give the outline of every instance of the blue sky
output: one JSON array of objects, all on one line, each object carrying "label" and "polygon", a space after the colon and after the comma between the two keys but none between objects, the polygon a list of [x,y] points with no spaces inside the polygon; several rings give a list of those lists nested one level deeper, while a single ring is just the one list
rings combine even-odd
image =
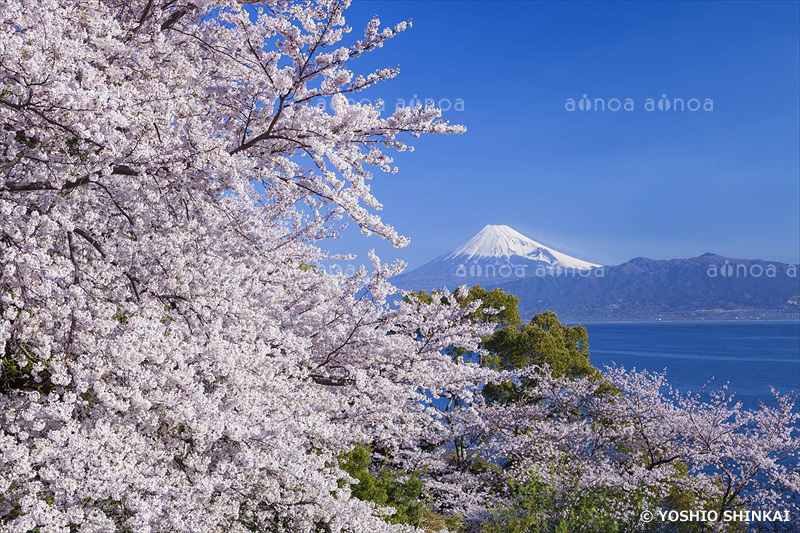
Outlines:
[{"label": "blue sky", "polygon": [[[463,111],[451,110],[445,115],[469,128],[465,135],[418,139],[415,153],[398,155],[399,174],[375,176],[372,189],[385,206],[382,216],[413,242],[399,251],[374,237],[365,239],[354,229],[338,242],[324,243],[333,252],[354,251],[364,263],[368,248],[375,248],[383,259],[401,258],[413,268],[461,244],[488,223],[507,224],[537,240],[578,257],[603,264],[616,264],[638,256],[669,258],[695,256],[710,251],[726,256],[800,262],[800,11],[798,2],[541,2],[381,1],[356,0],[347,15],[356,36],[374,12],[387,24],[412,18],[413,28],[357,62],[362,69],[400,65],[400,76],[361,95],[383,98],[392,109],[398,99],[427,98],[463,101]],[[585,94],[591,99],[632,99],[634,111],[566,111],[567,98],[578,100]],[[713,100],[713,111],[645,111],[647,97],[658,103],[664,93],[669,98]]]}]

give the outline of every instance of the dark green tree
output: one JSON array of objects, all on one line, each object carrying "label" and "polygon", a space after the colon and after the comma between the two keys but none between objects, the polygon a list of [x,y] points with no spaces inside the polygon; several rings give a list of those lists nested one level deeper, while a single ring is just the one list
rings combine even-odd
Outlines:
[{"label": "dark green tree", "polygon": [[[479,308],[468,316],[471,321],[497,324],[497,330],[482,339],[482,345],[490,354],[482,358],[481,364],[504,370],[520,369],[532,365],[548,365],[553,376],[574,379],[585,377],[601,378],[599,370],[590,364],[588,334],[584,326],[570,326],[559,322],[556,313],[549,311],[537,314],[527,323],[522,324],[518,310],[519,298],[498,288],[488,290],[479,285],[474,285],[465,296],[456,298],[460,305],[466,306],[477,300],[481,301]],[[514,401],[518,399],[525,384],[508,382],[500,384],[489,384],[484,387],[484,395],[491,401]],[[407,301],[417,300],[423,303],[430,303],[437,296],[436,292],[419,291],[406,295]],[[459,358],[468,358],[468,352],[461,347],[451,347],[449,355]],[[485,313],[487,309],[501,310],[496,313]]]},{"label": "dark green tree", "polygon": [[578,378],[595,375],[598,370],[589,363],[589,347],[587,330],[582,325],[571,326],[560,323],[555,312],[548,311],[534,316],[530,322],[518,327],[506,327],[498,330],[483,342],[485,348],[494,354],[486,359],[487,364],[499,369],[514,369],[534,365],[548,364],[554,376],[561,377]]},{"label": "dark green tree", "polygon": [[[534,365],[548,365],[553,376],[574,379],[585,377],[600,378],[600,371],[590,364],[588,334],[584,326],[570,326],[559,322],[556,314],[550,310],[536,315],[527,323],[517,327],[506,327],[498,329],[488,338],[483,341],[483,346],[491,353],[482,360],[485,365],[500,369],[518,369]],[[484,396],[491,401],[509,402],[518,400],[525,386],[524,382],[517,383],[508,382],[500,384],[487,384],[483,390]]]}]

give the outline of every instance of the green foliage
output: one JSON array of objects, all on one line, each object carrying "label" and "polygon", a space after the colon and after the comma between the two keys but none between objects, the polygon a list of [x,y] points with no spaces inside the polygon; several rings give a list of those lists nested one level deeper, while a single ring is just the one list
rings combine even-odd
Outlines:
[{"label": "green foliage", "polygon": [[382,507],[391,507],[396,510],[395,514],[386,516],[385,521],[394,524],[409,524],[420,527],[426,517],[431,518],[420,500],[422,492],[422,482],[415,474],[402,478],[398,471],[386,465],[373,465],[371,449],[358,443],[351,451],[343,455],[340,459],[340,468],[359,481],[350,487],[352,495],[360,500],[373,502]]},{"label": "green foliage", "polygon": [[[505,508],[492,510],[490,519],[482,525],[482,533],[619,533],[631,530],[632,524],[623,523],[613,517],[614,506],[622,496],[628,499],[637,495],[616,494],[609,490],[590,492],[583,492],[577,487],[565,489],[570,491],[569,497],[564,497],[564,487],[553,487],[536,477],[524,484],[509,479],[509,503]],[[644,497],[638,497],[639,508],[644,509]]]},{"label": "green foliage", "polygon": [[372,502],[382,507],[393,507],[396,513],[383,517],[388,522],[394,524],[406,524],[421,528],[430,532],[446,531],[457,532],[464,531],[463,518],[459,515],[444,515],[427,508],[422,497],[423,482],[415,473],[407,476],[381,461],[374,461],[371,448],[357,443],[354,449],[340,457],[339,467],[359,482],[351,487],[351,494],[360,500]]},{"label": "green foliage", "polygon": [[[554,376],[564,376],[575,378],[600,375],[598,370],[589,363],[588,333],[583,326],[568,326],[560,323],[555,313],[549,311],[538,314],[527,324],[520,325],[521,320],[518,310],[519,298],[498,288],[489,291],[479,285],[474,285],[465,297],[455,296],[458,303],[464,307],[478,300],[482,301],[479,308],[468,316],[473,323],[493,323],[500,326],[495,332],[483,339],[483,346],[493,354],[485,360],[484,364],[500,369],[518,369],[534,364],[548,364]],[[439,293],[419,291],[406,294],[406,301],[418,301],[430,304]],[[492,314],[484,313],[488,309],[500,309],[500,313]]]},{"label": "green foliage", "polygon": [[27,136],[24,131],[17,131],[15,136],[15,140],[20,143],[30,148],[36,147],[37,142],[36,137]]},{"label": "green foliage", "polygon": [[[520,317],[518,312],[519,298],[512,294],[507,293],[499,288],[488,291],[479,285],[475,285],[469,291],[465,298],[457,297],[457,299],[462,306],[470,304],[476,300],[482,300],[478,309],[469,316],[475,322],[483,322],[494,323],[504,327],[517,327],[520,323]],[[487,314],[483,312],[487,309],[502,309],[499,313],[493,314]]]},{"label": "green foliage", "polygon": [[[519,327],[498,329],[493,335],[484,340],[483,346],[492,353],[484,359],[483,364],[499,369],[516,369],[534,365],[548,365],[554,376],[575,379],[585,377],[600,379],[600,371],[590,364],[588,334],[584,326],[569,326],[559,322],[555,313],[548,311],[536,315],[530,322]],[[517,400],[524,385],[509,382],[500,384],[488,384],[484,389],[484,394],[489,400],[507,402]]]},{"label": "green foliage", "polygon": [[[517,326],[521,322],[518,310],[519,299],[514,295],[505,292],[498,288],[488,291],[479,285],[475,285],[470,289],[465,297],[455,295],[456,301],[463,307],[472,303],[476,300],[482,300],[477,310],[470,314],[468,318],[474,323],[493,323],[503,326]],[[409,293],[403,298],[407,302],[417,301],[427,304],[432,303],[435,297],[441,297],[441,293],[434,291],[430,293],[421,290]],[[487,309],[502,310],[495,314],[483,313]],[[447,302],[442,296],[442,304]]]},{"label": "green foliage", "polygon": [[491,365],[497,368],[508,369],[522,368],[534,364],[548,364],[554,376],[566,376],[572,378],[578,378],[593,375],[598,371],[589,363],[588,336],[586,329],[582,326],[568,326],[560,323],[555,313],[549,311],[537,315],[528,323],[516,328],[506,328],[499,330],[484,342],[484,346],[496,355],[490,359]]},{"label": "green foliage", "polygon": [[462,516],[458,515],[444,515],[425,509],[423,513],[422,519],[418,526],[431,533],[436,532],[447,531],[453,533],[458,533],[467,531]]},{"label": "green foliage", "polygon": [[86,161],[86,155],[80,149],[80,140],[77,138],[71,138],[66,140],[66,152],[70,155],[78,158],[82,161]]},{"label": "green foliage", "polygon": [[[482,359],[481,364],[498,369],[509,370],[522,368],[532,365],[548,365],[554,376],[574,379],[585,377],[600,379],[601,375],[598,369],[590,364],[588,334],[584,326],[569,326],[559,322],[556,314],[550,311],[535,315],[530,322],[520,325],[521,321],[518,310],[519,298],[498,288],[488,290],[475,284],[464,297],[456,296],[458,303],[464,307],[477,300],[481,301],[480,307],[467,317],[474,323],[494,323],[499,327],[490,335],[483,338],[483,347],[491,353]],[[491,401],[509,402],[517,400],[525,384],[506,383],[486,385],[483,390],[485,397]],[[434,298],[439,297],[441,293],[418,291],[409,293],[404,298],[408,302],[432,303]],[[453,357],[463,357],[467,351],[459,347],[452,347],[449,351]],[[492,314],[483,313],[487,309],[501,309],[500,313]]]},{"label": "green foliage", "polygon": [[[714,510],[719,511],[721,502],[718,495],[724,493],[724,487],[719,479],[712,482],[717,485],[716,491],[708,491],[696,492],[686,488],[682,481],[689,476],[688,467],[683,461],[677,461],[671,464],[675,473],[671,476],[673,481],[669,486],[669,491],[664,501],[660,505],[661,509],[682,511],[701,510],[709,511]],[[676,523],[681,527],[662,528],[666,531],[684,533],[705,533],[713,530],[708,524],[698,521]],[[729,521],[721,524],[721,531],[728,533],[743,533],[749,530],[748,524],[738,521]]]},{"label": "green foliage", "polygon": [[[456,292],[454,296],[456,301],[460,306],[465,307],[477,300],[482,301],[478,308],[465,318],[472,323],[486,323],[495,324],[501,327],[516,327],[520,322],[518,310],[519,299],[515,296],[507,293],[498,288],[488,291],[479,285],[474,285],[465,296],[461,296]],[[406,302],[419,302],[425,304],[431,304],[435,298],[441,298],[441,303],[446,305],[449,301],[437,291],[430,292],[422,291],[410,292],[403,297]],[[468,350],[458,346],[453,346],[446,350],[448,354],[456,360],[462,359],[469,354]],[[484,313],[487,308],[498,312]]]},{"label": "green foliage", "polygon": [[417,291],[411,291],[406,294],[403,298],[404,301],[408,303],[419,302],[426,304],[431,304],[433,301],[433,297],[438,294],[436,291],[429,293],[423,290]]},{"label": "green foliage", "polygon": [[[19,343],[11,341],[6,343],[0,367],[0,393],[5,393],[14,390],[33,390],[46,395],[51,391],[53,386],[49,378],[50,374],[47,369],[49,362],[41,360],[26,343]],[[34,366],[41,368],[38,372],[34,374]]]}]

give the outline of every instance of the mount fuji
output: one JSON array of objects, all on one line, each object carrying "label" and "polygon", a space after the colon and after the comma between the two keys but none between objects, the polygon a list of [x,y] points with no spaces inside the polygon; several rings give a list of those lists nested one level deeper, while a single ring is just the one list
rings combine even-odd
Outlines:
[{"label": "mount fuji", "polygon": [[572,275],[591,275],[591,271],[600,265],[572,257],[544,245],[526,236],[506,225],[486,225],[480,232],[450,253],[442,256],[418,268],[393,278],[393,283],[399,287],[411,289],[453,288],[463,284],[472,285],[476,284],[493,285],[535,276],[541,277],[568,273]]}]

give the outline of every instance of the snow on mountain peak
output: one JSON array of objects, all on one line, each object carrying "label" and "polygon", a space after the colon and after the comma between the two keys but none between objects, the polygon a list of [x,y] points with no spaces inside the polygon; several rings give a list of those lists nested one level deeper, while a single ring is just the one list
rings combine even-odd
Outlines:
[{"label": "snow on mountain peak", "polygon": [[554,266],[579,269],[586,269],[601,266],[575,258],[554,250],[535,241],[506,225],[495,225],[489,224],[468,241],[451,253],[447,258],[461,258],[472,259],[477,257],[484,258],[505,258],[509,259],[514,255],[525,259],[544,262]]}]

